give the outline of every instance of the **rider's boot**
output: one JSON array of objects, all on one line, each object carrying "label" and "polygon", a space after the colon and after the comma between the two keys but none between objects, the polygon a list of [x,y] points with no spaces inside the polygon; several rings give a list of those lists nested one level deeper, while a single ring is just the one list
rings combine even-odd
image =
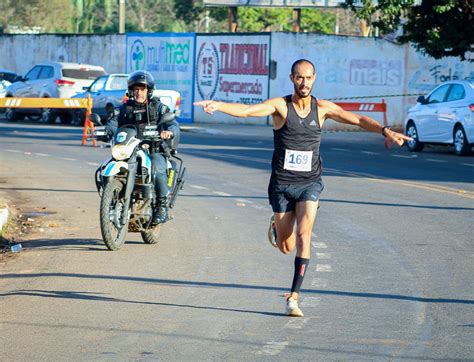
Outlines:
[{"label": "rider's boot", "polygon": [[159,197],[161,198],[157,198],[157,205],[155,208],[153,215],[153,221],[155,224],[159,224],[164,223],[169,220],[168,209],[168,208],[167,201],[168,203],[167,197]]}]

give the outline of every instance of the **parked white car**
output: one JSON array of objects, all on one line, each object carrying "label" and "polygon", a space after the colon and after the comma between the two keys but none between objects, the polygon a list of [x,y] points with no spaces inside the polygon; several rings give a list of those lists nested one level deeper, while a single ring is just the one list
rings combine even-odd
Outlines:
[{"label": "parked white car", "polygon": [[[79,92],[83,92],[83,87],[88,87],[99,76],[106,74],[104,67],[78,63],[52,62],[48,62],[35,65],[18,81],[10,85],[6,90],[6,97],[45,98],[69,98]],[[57,116],[61,116],[62,121],[70,118],[70,113],[67,109],[61,110],[54,110],[47,108],[38,109],[20,108],[7,109],[5,116],[8,120],[13,121],[25,115],[29,115],[30,118],[42,120],[44,122],[54,122]]]},{"label": "parked white car", "polygon": [[405,120],[405,133],[414,139],[407,142],[408,149],[413,152],[417,152],[422,150],[425,144],[445,144],[454,146],[454,152],[458,155],[464,155],[469,153],[474,145],[474,80],[467,81],[448,81],[441,84],[435,88],[426,96],[420,96],[417,100],[417,104],[413,107],[409,109],[407,117]]}]

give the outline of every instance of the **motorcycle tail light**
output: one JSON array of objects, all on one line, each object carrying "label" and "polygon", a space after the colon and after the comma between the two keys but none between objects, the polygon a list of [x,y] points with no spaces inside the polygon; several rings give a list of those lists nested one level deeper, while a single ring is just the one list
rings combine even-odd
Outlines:
[{"label": "motorcycle tail light", "polygon": [[469,107],[472,113],[473,111],[474,113],[474,103],[472,104],[470,104]]}]

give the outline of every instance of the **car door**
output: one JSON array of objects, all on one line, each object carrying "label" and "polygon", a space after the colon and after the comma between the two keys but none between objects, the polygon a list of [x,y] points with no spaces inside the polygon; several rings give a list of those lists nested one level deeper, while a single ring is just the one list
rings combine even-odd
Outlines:
[{"label": "car door", "polygon": [[34,83],[38,78],[41,71],[42,66],[34,66],[25,76],[23,82],[18,82],[18,84],[15,84],[16,91],[14,95],[16,97],[35,97],[38,95],[34,95],[34,91],[33,87]]},{"label": "car door", "polygon": [[440,105],[438,116],[439,133],[434,136],[439,142],[446,143],[453,143],[453,134],[454,126],[461,116],[460,113],[465,105],[466,90],[462,84],[453,84],[449,91],[445,102]]},{"label": "car door", "polygon": [[32,81],[33,92],[35,95],[35,97],[48,97],[57,98],[58,96],[57,88],[56,84],[53,79],[54,75],[54,68],[51,66],[42,66],[40,73],[37,80]]},{"label": "car door", "polygon": [[439,129],[440,125],[438,120],[439,116],[439,111],[446,99],[449,90],[452,84],[444,84],[434,90],[427,98],[426,104],[422,105],[419,112],[417,126],[420,140],[426,142],[437,142],[436,140],[439,136],[440,131]]},{"label": "car door", "polygon": [[96,79],[90,86],[88,91],[92,99],[93,103],[93,112],[101,115],[105,112],[103,110],[105,107],[104,97],[102,95],[107,80],[107,76],[101,76]]}]

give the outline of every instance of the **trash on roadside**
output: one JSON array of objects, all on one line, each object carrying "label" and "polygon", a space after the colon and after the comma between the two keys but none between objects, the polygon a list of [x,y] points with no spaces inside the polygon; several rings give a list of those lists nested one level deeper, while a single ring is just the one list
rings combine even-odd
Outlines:
[{"label": "trash on roadside", "polygon": [[22,249],[22,245],[21,243],[17,243],[15,244],[10,244],[10,248],[11,252],[16,253],[20,252]]}]

